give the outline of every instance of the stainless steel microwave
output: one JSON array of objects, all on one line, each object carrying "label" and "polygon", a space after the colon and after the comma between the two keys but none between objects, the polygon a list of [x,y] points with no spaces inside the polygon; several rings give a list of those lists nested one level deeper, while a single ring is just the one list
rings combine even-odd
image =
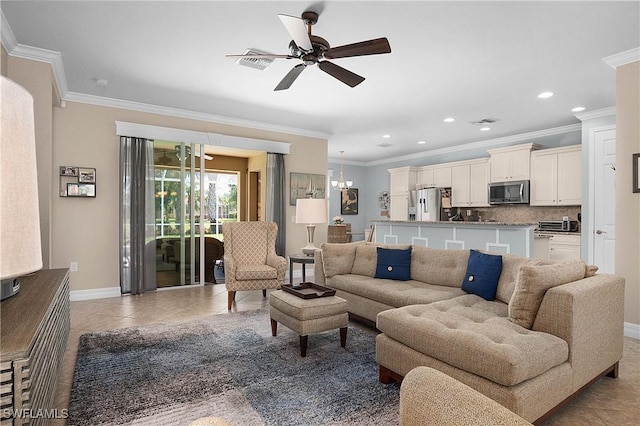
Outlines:
[{"label": "stainless steel microwave", "polygon": [[527,179],[523,181],[516,181],[493,183],[488,184],[488,195],[490,205],[505,204],[529,204],[529,189],[530,183]]}]

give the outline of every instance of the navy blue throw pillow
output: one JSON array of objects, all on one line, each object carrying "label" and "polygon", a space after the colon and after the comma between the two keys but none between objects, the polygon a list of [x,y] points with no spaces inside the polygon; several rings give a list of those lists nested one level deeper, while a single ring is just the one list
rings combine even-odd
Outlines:
[{"label": "navy blue throw pillow", "polygon": [[379,247],[377,249],[377,264],[375,278],[389,279],[406,281],[411,279],[410,273],[411,255],[411,249],[387,249]]},{"label": "navy blue throw pillow", "polygon": [[461,288],[468,293],[475,294],[487,300],[491,301],[495,299],[498,282],[502,269],[502,256],[487,254],[471,249],[466,274]]}]

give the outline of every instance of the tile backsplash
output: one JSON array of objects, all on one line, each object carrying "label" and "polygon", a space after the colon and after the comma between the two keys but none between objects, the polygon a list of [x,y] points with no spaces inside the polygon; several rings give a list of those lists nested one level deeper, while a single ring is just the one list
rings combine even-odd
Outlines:
[{"label": "tile backsplash", "polygon": [[[572,206],[544,207],[524,205],[501,205],[484,208],[480,208],[472,209],[472,215],[477,218],[479,216],[484,220],[493,220],[498,222],[515,223],[534,223],[545,220],[562,220],[563,216],[568,216],[570,220],[577,220],[578,216],[581,211],[581,206]],[[466,216],[466,209],[460,211]]]}]

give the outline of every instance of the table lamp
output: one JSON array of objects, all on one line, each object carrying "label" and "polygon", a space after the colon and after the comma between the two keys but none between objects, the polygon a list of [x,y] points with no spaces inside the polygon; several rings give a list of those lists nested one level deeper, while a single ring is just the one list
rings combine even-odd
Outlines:
[{"label": "table lamp", "polygon": [[18,277],[38,270],[42,268],[36,157],[33,98],[27,90],[7,78],[0,76],[0,91],[1,95],[0,114],[0,263],[1,299],[5,299],[16,294],[20,287]]},{"label": "table lamp", "polygon": [[317,248],[313,245],[315,226],[316,223],[327,223],[327,208],[326,199],[321,199],[305,198],[305,199],[296,199],[296,223],[305,223],[307,230],[307,246],[301,249],[304,255],[312,256]]}]

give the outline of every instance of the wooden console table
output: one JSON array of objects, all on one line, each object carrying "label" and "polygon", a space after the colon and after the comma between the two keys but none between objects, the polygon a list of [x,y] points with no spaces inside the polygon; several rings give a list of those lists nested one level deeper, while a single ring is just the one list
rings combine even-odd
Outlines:
[{"label": "wooden console table", "polygon": [[[53,412],[56,387],[58,383],[70,328],[69,274],[67,269],[41,270],[21,279],[21,288],[18,294],[2,302],[0,309],[0,328],[1,332],[0,353],[0,425],[31,425],[46,424],[50,421],[45,415],[37,418],[37,412]],[[11,413],[24,413],[13,419]],[[29,412],[36,416],[31,418],[24,414]]]}]

